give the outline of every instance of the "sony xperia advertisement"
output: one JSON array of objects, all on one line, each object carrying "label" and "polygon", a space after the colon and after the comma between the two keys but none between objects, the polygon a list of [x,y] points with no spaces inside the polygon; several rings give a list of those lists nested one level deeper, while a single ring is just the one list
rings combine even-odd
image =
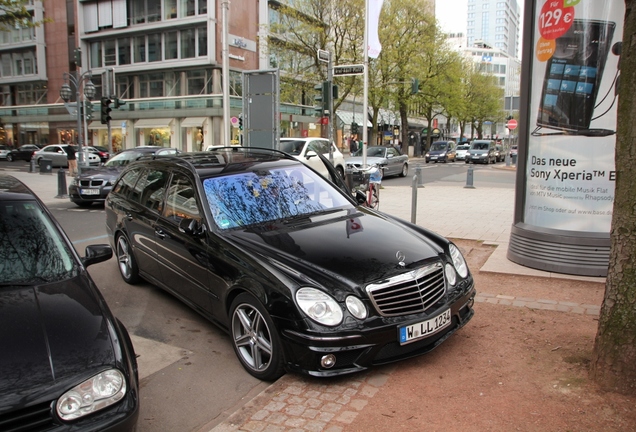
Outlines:
[{"label": "sony xperia advertisement", "polygon": [[596,0],[539,0],[534,18],[535,36],[532,72],[526,183],[525,222],[535,226],[560,230],[603,233],[610,232],[614,199],[616,122],[618,100],[617,87],[620,75],[620,60],[625,7],[623,0],[600,1]]}]

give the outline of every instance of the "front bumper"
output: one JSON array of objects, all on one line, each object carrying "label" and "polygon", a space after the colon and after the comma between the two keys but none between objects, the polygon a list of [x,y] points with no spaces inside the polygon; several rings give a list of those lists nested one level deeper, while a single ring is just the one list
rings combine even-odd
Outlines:
[{"label": "front bumper", "polygon": [[[70,200],[74,203],[103,203],[108,195],[113,188],[110,186],[98,188],[81,188],[80,186],[71,184],[68,188],[68,192]],[[98,194],[89,194],[81,193],[85,190],[94,190],[98,191]]]},{"label": "front bumper", "polygon": [[[287,361],[287,369],[315,376],[323,377],[341,375],[361,371],[375,365],[385,364],[425,354],[433,350],[468,322],[474,315],[473,305],[476,292],[473,284],[467,292],[456,297],[432,311],[427,311],[426,316],[418,315],[410,319],[359,332],[342,333],[331,336],[323,334],[314,335],[287,329],[282,331],[282,340]],[[452,324],[440,331],[422,339],[404,345],[400,345],[398,332],[400,327],[417,323],[440,314],[450,307]],[[332,368],[321,367],[321,359],[327,354],[334,354],[336,361]]]}]

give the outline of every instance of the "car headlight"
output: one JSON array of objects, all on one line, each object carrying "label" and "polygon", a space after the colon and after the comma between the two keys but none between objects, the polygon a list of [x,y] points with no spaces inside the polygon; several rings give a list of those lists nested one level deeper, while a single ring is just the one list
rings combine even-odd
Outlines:
[{"label": "car headlight", "polygon": [[459,250],[455,245],[451,243],[449,249],[453,264],[458,274],[464,279],[468,274],[468,267],[465,260],[463,256]]},{"label": "car headlight", "polygon": [[56,406],[57,413],[62,420],[71,420],[79,418],[109,406],[117,402],[123,398],[126,393],[126,383],[124,375],[118,369],[110,369],[96,375],[73,388],[62,395],[59,399]]},{"label": "car headlight", "polygon": [[451,264],[446,264],[444,268],[446,277],[446,279],[451,286],[454,286],[457,280],[457,275],[455,270]]},{"label": "car headlight", "polygon": [[300,308],[313,320],[321,324],[329,326],[337,326],[342,322],[343,316],[342,310],[336,300],[322,291],[312,288],[301,288],[296,293],[296,300]]},{"label": "car headlight", "polygon": [[77,177],[73,177],[72,182],[71,180],[71,185],[73,186],[77,186],[78,184],[78,179]]},{"label": "car headlight", "polygon": [[363,302],[358,298],[354,296],[347,296],[345,303],[350,313],[355,317],[361,320],[365,319],[367,316],[367,310]]},{"label": "car headlight", "polygon": [[429,157],[430,156],[428,152],[425,154],[425,157]]}]

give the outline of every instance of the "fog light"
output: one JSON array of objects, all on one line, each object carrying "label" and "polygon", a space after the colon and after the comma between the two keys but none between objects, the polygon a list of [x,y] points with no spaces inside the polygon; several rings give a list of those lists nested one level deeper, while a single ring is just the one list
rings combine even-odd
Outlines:
[{"label": "fog light", "polygon": [[330,354],[323,356],[321,359],[321,366],[328,369],[333,367],[336,363],[336,359],[335,355],[331,354]]}]

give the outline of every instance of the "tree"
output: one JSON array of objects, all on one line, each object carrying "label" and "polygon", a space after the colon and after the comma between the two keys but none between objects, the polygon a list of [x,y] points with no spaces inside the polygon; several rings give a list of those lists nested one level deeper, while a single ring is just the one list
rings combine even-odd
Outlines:
[{"label": "tree", "polygon": [[41,22],[33,21],[32,14],[26,7],[28,0],[0,0],[0,31],[8,31],[18,26],[25,28],[38,26],[45,21],[47,22],[51,20],[46,19]]},{"label": "tree", "polygon": [[636,11],[634,11],[634,0],[625,0],[626,10],[625,14],[623,39],[625,46],[621,53],[621,77],[618,88],[619,93],[615,166],[616,166],[615,199],[612,220],[610,256],[605,294],[601,310],[590,370],[591,377],[604,389],[626,394],[636,395],[636,197],[633,181],[636,177],[636,137],[633,123],[636,118],[636,54],[630,44],[636,37]]}]

